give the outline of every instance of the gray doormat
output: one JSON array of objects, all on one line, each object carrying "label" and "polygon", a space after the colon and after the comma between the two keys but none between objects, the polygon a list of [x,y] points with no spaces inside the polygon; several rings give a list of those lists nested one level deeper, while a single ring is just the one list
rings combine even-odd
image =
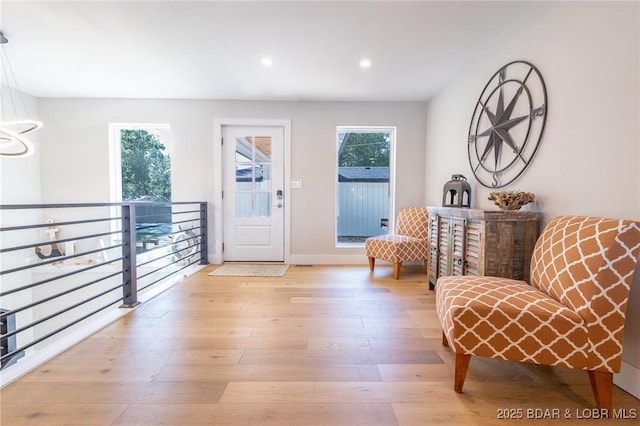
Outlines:
[{"label": "gray doormat", "polygon": [[236,276],[240,277],[244,276],[253,277],[277,277],[284,276],[289,266],[290,265],[276,264],[264,264],[242,263],[225,263],[207,275],[214,276]]}]

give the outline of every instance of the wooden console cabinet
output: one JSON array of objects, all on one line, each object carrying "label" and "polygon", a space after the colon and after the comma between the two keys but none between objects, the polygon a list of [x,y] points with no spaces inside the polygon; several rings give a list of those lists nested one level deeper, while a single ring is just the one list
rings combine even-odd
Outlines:
[{"label": "wooden console cabinet", "polygon": [[428,207],[429,223],[430,256],[428,265],[429,285],[432,290],[440,276],[457,275],[480,275],[506,277],[528,281],[531,256],[538,236],[540,215],[534,212],[508,211],[487,211],[464,208],[438,207]]}]

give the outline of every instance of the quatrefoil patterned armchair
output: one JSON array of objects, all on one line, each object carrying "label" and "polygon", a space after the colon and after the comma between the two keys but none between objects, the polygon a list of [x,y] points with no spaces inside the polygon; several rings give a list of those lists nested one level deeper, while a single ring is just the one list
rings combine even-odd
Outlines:
[{"label": "quatrefoil patterned armchair", "polygon": [[407,207],[399,210],[396,225],[395,234],[384,235],[368,238],[365,243],[365,249],[369,262],[370,272],[374,271],[376,258],[392,262],[394,266],[394,279],[399,279],[401,266],[404,262],[420,260],[424,262],[425,273],[428,273],[429,242],[428,237],[428,213],[426,207]]},{"label": "quatrefoil patterned armchair", "polygon": [[563,216],[551,221],[537,240],[530,266],[530,282],[485,276],[455,276],[439,278],[436,287],[436,305],[443,331],[443,344],[449,346],[455,354],[454,390],[461,393],[471,355],[578,369],[587,371],[598,408],[612,410],[613,374],[620,371],[622,358],[622,343],[626,308],[637,260],[640,253],[640,222],[589,217]]}]

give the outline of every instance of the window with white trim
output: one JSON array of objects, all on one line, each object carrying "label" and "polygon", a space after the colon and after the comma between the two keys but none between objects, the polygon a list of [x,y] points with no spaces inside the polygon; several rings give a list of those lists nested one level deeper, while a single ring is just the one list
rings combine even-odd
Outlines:
[{"label": "window with white trim", "polygon": [[393,221],[393,199],[394,151],[396,128],[375,126],[359,127],[337,126],[337,148],[336,152],[337,166],[336,207],[336,246],[363,245],[366,238],[387,233]]}]

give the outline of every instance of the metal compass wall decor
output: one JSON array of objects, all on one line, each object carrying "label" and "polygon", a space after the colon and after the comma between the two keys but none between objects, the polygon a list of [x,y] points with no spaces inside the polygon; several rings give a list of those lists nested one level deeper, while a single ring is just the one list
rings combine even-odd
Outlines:
[{"label": "metal compass wall decor", "polygon": [[483,186],[491,188],[502,188],[518,178],[532,161],[540,143],[545,124],[547,112],[547,98],[546,89],[542,76],[535,66],[525,61],[514,61],[505,65],[494,74],[484,88],[475,107],[469,128],[468,151],[470,166],[476,178]]}]

